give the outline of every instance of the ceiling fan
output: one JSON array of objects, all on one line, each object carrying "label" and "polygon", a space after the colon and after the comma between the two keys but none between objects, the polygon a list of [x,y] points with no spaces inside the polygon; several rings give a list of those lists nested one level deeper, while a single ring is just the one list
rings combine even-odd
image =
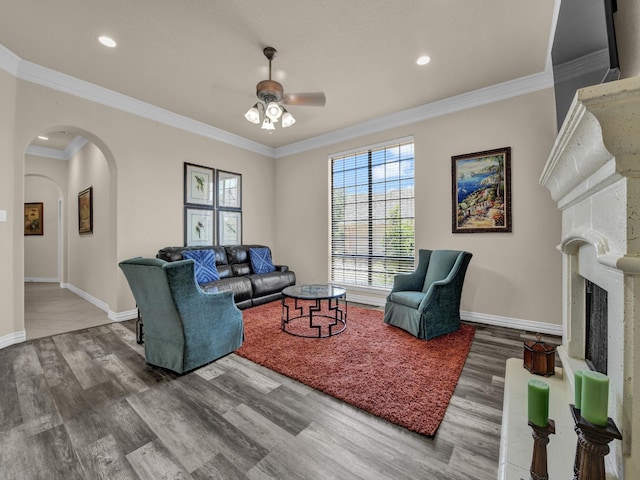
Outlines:
[{"label": "ceiling fan", "polygon": [[271,66],[272,60],[277,56],[277,50],[272,47],[264,47],[263,52],[269,63],[269,79],[261,81],[256,85],[256,95],[262,101],[257,103],[245,114],[245,118],[252,123],[257,124],[262,123],[261,129],[270,130],[275,130],[274,122],[282,121],[282,127],[285,128],[294,124],[296,120],[282,105],[309,106],[324,106],[326,102],[326,98],[324,93],[320,92],[285,94],[283,87],[280,83],[271,79]]}]

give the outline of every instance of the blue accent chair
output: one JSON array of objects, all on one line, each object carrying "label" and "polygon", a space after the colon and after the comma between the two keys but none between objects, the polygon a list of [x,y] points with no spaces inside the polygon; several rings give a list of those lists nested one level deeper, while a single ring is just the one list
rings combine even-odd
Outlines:
[{"label": "blue accent chair", "polygon": [[120,262],[119,265],[128,281],[144,323],[144,335],[145,357],[147,363],[181,373],[188,371],[213,361],[232,352],[241,346],[243,341],[243,321],[241,312],[234,303],[233,292],[205,292],[196,284],[193,259],[170,262],[158,259],[137,257]]},{"label": "blue accent chair", "polygon": [[421,339],[429,339],[455,331],[459,328],[460,320],[459,309],[465,274],[472,254],[464,251],[444,250],[427,250],[421,249],[418,253],[418,264],[415,271],[409,274],[399,274],[394,277],[394,283],[385,305],[384,322],[403,329]]}]

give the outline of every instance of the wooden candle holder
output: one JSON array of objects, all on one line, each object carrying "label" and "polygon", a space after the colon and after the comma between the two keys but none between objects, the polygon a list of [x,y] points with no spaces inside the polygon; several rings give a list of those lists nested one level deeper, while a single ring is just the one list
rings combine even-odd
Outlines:
[{"label": "wooden candle holder", "polygon": [[606,476],[604,462],[604,457],[609,453],[610,449],[608,445],[613,439],[621,440],[622,436],[612,419],[608,417],[608,422],[606,426],[596,426],[584,419],[581,415],[581,411],[572,404],[569,407],[575,423],[574,428],[578,436],[574,466],[574,480],[605,480]]},{"label": "wooden candle holder", "polygon": [[541,427],[529,422],[527,423],[533,430],[532,434],[534,441],[532,461],[530,469],[530,480],[547,480],[549,479],[547,467],[547,445],[549,442],[549,434],[555,434],[555,422],[550,418],[546,427]]}]

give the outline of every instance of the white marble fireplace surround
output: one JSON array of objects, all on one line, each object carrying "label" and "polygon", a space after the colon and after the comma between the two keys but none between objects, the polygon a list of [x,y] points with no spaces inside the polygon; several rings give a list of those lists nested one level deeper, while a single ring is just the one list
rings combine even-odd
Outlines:
[{"label": "white marble fireplace surround", "polygon": [[564,378],[572,391],[574,371],[587,368],[584,361],[585,341],[585,278],[608,291],[608,339],[601,339],[608,342],[608,375],[610,379],[609,412],[624,437],[622,441],[615,440],[610,444],[611,452],[606,458],[608,476],[612,478],[631,480],[640,479],[640,380],[635,382],[634,372],[640,370],[640,311],[637,300],[640,289],[640,176],[640,76],[581,89],[576,96],[541,176],[540,183],[548,189],[562,213],[562,236],[558,247],[563,254],[563,342],[558,351],[564,368]]}]

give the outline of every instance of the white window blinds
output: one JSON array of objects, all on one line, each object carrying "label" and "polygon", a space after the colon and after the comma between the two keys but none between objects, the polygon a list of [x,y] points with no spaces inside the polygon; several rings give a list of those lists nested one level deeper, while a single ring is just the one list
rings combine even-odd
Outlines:
[{"label": "white window blinds", "polygon": [[395,273],[414,271],[414,144],[411,138],[381,146],[366,147],[361,150],[331,157],[331,252],[330,281],[341,284],[380,287],[391,287]]}]

